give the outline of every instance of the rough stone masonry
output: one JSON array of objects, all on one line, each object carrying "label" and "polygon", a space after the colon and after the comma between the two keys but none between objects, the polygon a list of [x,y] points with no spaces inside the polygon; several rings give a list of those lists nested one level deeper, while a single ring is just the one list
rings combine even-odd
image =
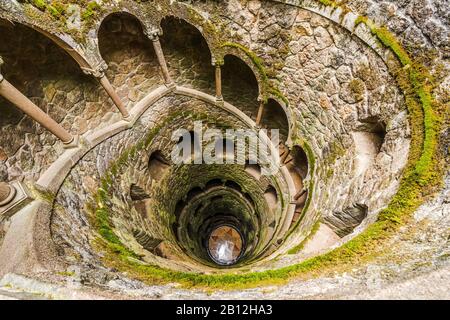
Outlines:
[{"label": "rough stone masonry", "polygon": [[[165,299],[420,298],[449,299],[450,222],[448,165],[449,41],[449,6],[445,0],[409,1],[234,0],[220,1],[91,1],[87,5],[69,0],[52,1],[0,0],[0,298],[60,298],[128,298]],[[225,133],[227,129],[245,129],[257,133],[257,138],[271,146],[279,171],[265,177],[260,164],[249,161],[258,151],[221,148],[217,158],[238,154],[246,159],[245,165],[172,163],[170,152],[187,138],[194,148],[206,147],[210,141],[200,140],[194,124],[200,121],[205,128]],[[215,241],[218,230],[232,230],[234,236],[226,237],[239,251],[231,263],[221,264],[207,245]],[[281,132],[277,146],[270,143],[270,128]],[[212,145],[229,146],[230,138],[223,134]],[[190,134],[177,140],[172,138],[179,128]]]}]

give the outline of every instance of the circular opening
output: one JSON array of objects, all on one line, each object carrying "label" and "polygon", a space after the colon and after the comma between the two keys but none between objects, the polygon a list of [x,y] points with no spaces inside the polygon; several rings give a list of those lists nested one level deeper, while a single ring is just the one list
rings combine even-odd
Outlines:
[{"label": "circular opening", "polygon": [[216,227],[211,233],[208,240],[208,251],[209,255],[214,262],[220,265],[230,265],[234,264],[238,261],[242,254],[243,250],[243,239],[241,233],[235,228],[231,226],[225,225],[221,225],[223,226]]}]

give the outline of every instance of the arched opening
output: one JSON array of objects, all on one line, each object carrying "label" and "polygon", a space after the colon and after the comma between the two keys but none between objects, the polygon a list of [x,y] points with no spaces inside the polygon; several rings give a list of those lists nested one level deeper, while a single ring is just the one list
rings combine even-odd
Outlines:
[{"label": "arched opening", "polygon": [[378,149],[380,149],[382,144],[384,141],[386,134],[386,123],[383,121],[377,116],[373,116],[362,119],[360,119],[361,124],[358,126],[356,131],[358,131],[370,133],[374,135],[378,143],[377,142]]},{"label": "arched opening", "polygon": [[99,29],[98,34],[99,47],[101,55],[108,65],[107,76],[123,101],[135,103],[140,100],[155,88],[163,83],[162,77],[157,59],[155,55],[151,40],[143,33],[142,25],[137,18],[127,13],[114,13],[104,19]]},{"label": "arched opening", "polygon": [[367,217],[368,213],[368,205],[359,203],[355,203],[350,206],[344,208],[340,211],[335,211],[332,215],[328,216],[324,219],[326,224],[331,227],[336,234],[341,238],[353,232],[354,229],[361,224],[363,220]]},{"label": "arched opening", "polygon": [[295,225],[295,224],[301,217],[306,201],[308,197],[308,189],[304,185],[304,180],[308,174],[308,159],[304,149],[297,145],[292,148],[291,152],[287,151],[288,155],[284,161],[295,186],[296,193],[294,196],[295,208],[295,212],[291,222],[291,226]]},{"label": "arched opening", "polygon": [[308,159],[304,149],[297,145],[292,148],[291,155],[293,160],[292,163],[296,170],[299,174],[302,179],[305,179],[308,173]]},{"label": "arched opening", "polygon": [[260,179],[262,174],[260,165],[256,164],[251,164],[247,162],[244,169],[245,171],[257,180],[259,180]]},{"label": "arched opening", "polygon": [[224,58],[224,64],[222,68],[222,78],[223,94],[224,100],[239,108],[242,111],[255,121],[258,113],[259,105],[258,99],[259,91],[257,79],[251,68],[243,61],[239,58],[233,55],[226,55]]},{"label": "arched opening", "polygon": [[276,209],[278,201],[278,196],[276,190],[273,186],[269,185],[266,190],[264,194],[264,197],[267,203],[269,208],[272,210]]},{"label": "arched opening", "polygon": [[184,20],[171,16],[164,18],[161,22],[161,27],[164,33],[160,39],[172,79],[178,84],[203,91],[213,95],[215,91],[214,69],[211,62],[211,54],[206,40],[198,29]]},{"label": "arched opening", "polygon": [[280,141],[285,143],[288,138],[289,134],[289,122],[288,117],[284,109],[276,100],[272,99],[268,99],[268,100],[264,107],[264,111],[262,116],[261,125],[263,128],[270,129],[279,129]]},{"label": "arched opening", "polygon": [[210,256],[213,261],[220,265],[229,265],[234,263],[238,260],[241,255],[243,251],[244,243],[243,238],[240,232],[234,226],[224,225],[219,225],[211,231],[208,240],[208,252]]},{"label": "arched opening", "polygon": [[174,212],[176,217],[179,218],[179,215],[180,217],[182,211],[186,204],[185,201],[181,200],[179,201],[178,201],[176,205],[175,210]]},{"label": "arched opening", "polygon": [[225,186],[232,189],[236,190],[237,192],[241,192],[242,190],[241,186],[237,183],[233,181],[229,180],[230,181],[226,181]]},{"label": "arched opening", "polygon": [[205,186],[205,189],[209,189],[211,188],[223,186],[223,181],[220,179],[213,179],[209,181],[208,181]]},{"label": "arched opening", "polygon": [[195,197],[201,194],[203,191],[200,187],[196,187],[192,189],[187,193],[186,200],[186,202],[189,202],[191,200]]},{"label": "arched opening", "polygon": [[133,201],[139,201],[143,200],[151,198],[150,197],[150,195],[141,187],[135,184],[131,184],[130,189],[130,196]]},{"label": "arched opening", "polygon": [[359,176],[364,175],[367,170],[374,162],[379,152],[380,152],[386,136],[386,126],[384,122],[379,120],[378,117],[372,117],[365,119],[362,123],[352,135],[355,148],[355,167],[354,165],[355,175]]},{"label": "arched opening", "polygon": [[159,181],[162,177],[168,168],[169,168],[170,164],[160,150],[157,150],[152,153],[149,158],[148,166],[148,170],[151,178],[157,181]]}]

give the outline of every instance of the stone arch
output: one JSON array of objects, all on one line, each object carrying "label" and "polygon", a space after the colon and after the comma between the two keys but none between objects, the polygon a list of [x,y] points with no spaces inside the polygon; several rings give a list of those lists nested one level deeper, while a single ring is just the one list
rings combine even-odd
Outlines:
[{"label": "stone arch", "polygon": [[264,193],[264,197],[270,209],[273,210],[276,208],[278,201],[279,201],[277,192],[275,188],[271,185],[268,185]]},{"label": "stone arch", "polygon": [[168,14],[162,16],[159,22],[160,27],[162,31],[161,23],[166,17],[171,16],[176,17],[185,21],[196,28],[202,35],[209,47],[211,54],[213,58],[219,57],[220,41],[218,36],[218,32],[212,22],[207,19],[194,8],[190,5],[178,1],[170,4],[170,10]]},{"label": "stone arch", "polygon": [[264,96],[265,76],[256,66],[254,62],[242,51],[233,46],[221,46],[221,54],[219,58],[216,58],[217,61],[225,62],[225,57],[229,56],[233,56],[243,61],[247,66],[247,67],[251,69],[254,75],[257,80],[258,86],[258,93],[260,100]]},{"label": "stone arch", "polygon": [[261,122],[261,127],[269,129],[279,129],[280,137],[280,142],[285,143],[289,141],[291,130],[291,122],[290,115],[286,107],[284,107],[275,99],[269,98],[265,104]]},{"label": "stone arch", "polygon": [[171,75],[175,82],[193,88],[198,88],[205,92],[212,94],[215,92],[214,69],[212,65],[212,54],[208,43],[203,35],[196,26],[183,19],[176,16],[166,16],[161,20],[160,25],[163,32],[160,38],[161,43]]},{"label": "stone arch", "polygon": [[224,99],[237,107],[253,120],[256,120],[259,106],[260,88],[257,77],[251,67],[243,60],[240,57],[233,54],[227,54],[224,58],[224,64],[222,67],[222,86],[223,84],[222,92]]},{"label": "stone arch", "polygon": [[207,38],[200,28],[196,26],[196,24],[183,17],[181,17],[174,15],[165,15],[160,21],[159,20],[160,36],[164,36],[164,33],[165,25],[168,21],[173,20],[178,21],[182,23],[191,28],[191,33],[195,28],[195,32],[199,35],[206,45],[210,53],[211,57],[211,61],[212,61],[213,53],[213,49],[214,47],[209,43]]},{"label": "stone arch", "polygon": [[67,53],[83,70],[90,69],[94,68],[94,63],[87,58],[85,53],[81,47],[72,39],[70,35],[64,34],[59,33],[58,35],[54,34],[48,30],[34,24],[26,21],[13,19],[12,21],[8,16],[8,19],[5,19],[0,16],[0,22],[5,22],[11,24],[17,24],[22,25],[31,29],[37,32],[50,40]]},{"label": "stone arch", "polygon": [[144,19],[137,14],[136,14],[135,10],[124,10],[120,11],[116,11],[108,12],[99,19],[95,29],[96,38],[98,41],[100,30],[106,21],[111,18],[111,16],[120,15],[124,16],[128,16],[128,17],[133,19],[138,22],[144,34],[147,34],[153,30],[151,29],[156,29],[157,27],[152,28],[151,24],[146,24]]},{"label": "stone arch", "polygon": [[152,90],[163,83],[163,79],[160,75],[160,68],[151,41],[147,36],[145,27],[142,23],[135,15],[123,11],[109,14],[103,19],[97,31],[98,49],[101,56],[108,65],[106,72],[107,77],[111,80],[112,84],[118,91],[122,98],[126,97],[129,102],[135,103],[141,99]]},{"label": "stone arch", "polygon": [[309,161],[308,157],[306,153],[302,147],[298,145],[295,145],[292,149],[291,153],[292,159],[292,165],[295,166],[296,170],[299,174],[300,176],[303,180],[307,177],[309,170]]}]

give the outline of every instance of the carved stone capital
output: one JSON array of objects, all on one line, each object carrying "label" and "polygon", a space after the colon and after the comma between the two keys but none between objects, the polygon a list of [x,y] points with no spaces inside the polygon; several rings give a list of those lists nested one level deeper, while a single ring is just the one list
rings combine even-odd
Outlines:
[{"label": "carved stone capital", "polygon": [[150,39],[153,41],[159,41],[159,38],[162,34],[162,32],[158,29],[147,30],[149,29],[145,30],[144,29],[144,34]]},{"label": "carved stone capital", "polygon": [[212,58],[212,62],[211,60],[212,66],[219,67],[223,66],[224,65],[224,61],[225,60],[221,59]]},{"label": "carved stone capital", "polygon": [[82,67],[82,70],[85,74],[90,75],[91,75],[97,78],[101,78],[105,76],[105,72],[108,68],[108,66],[106,62],[105,61],[101,61],[96,67],[92,69],[87,67]]}]

